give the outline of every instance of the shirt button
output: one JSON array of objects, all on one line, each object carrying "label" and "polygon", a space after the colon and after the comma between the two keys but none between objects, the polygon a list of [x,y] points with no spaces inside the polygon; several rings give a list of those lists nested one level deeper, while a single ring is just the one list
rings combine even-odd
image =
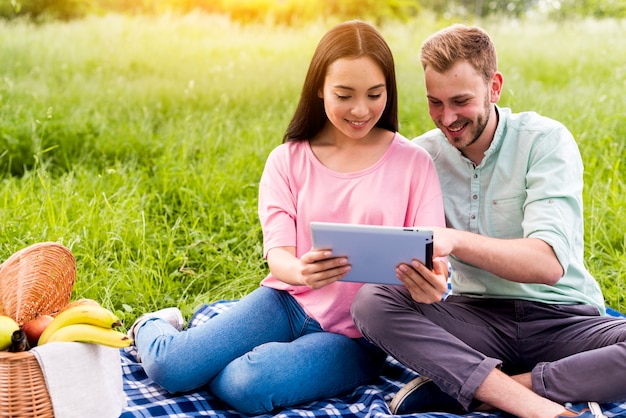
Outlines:
[{"label": "shirt button", "polygon": [[477,195],[473,195],[472,198],[474,200],[475,200],[479,197]]},{"label": "shirt button", "polygon": [[473,176],[474,179],[477,179],[478,178],[478,174],[475,173]]},{"label": "shirt button", "polygon": [[477,219],[476,218],[476,215],[473,214],[469,217],[473,220]]}]

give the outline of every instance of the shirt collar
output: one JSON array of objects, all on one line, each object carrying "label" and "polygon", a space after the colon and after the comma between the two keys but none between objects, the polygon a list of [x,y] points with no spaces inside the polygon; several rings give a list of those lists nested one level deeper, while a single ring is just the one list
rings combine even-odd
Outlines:
[{"label": "shirt collar", "polygon": [[490,156],[498,152],[500,149],[504,140],[506,129],[506,123],[507,119],[504,115],[503,109],[502,109],[495,105],[495,109],[496,117],[498,117],[498,123],[494,135],[493,139],[489,147],[485,152],[484,157],[480,165],[480,166],[484,165],[486,161],[490,158]]}]

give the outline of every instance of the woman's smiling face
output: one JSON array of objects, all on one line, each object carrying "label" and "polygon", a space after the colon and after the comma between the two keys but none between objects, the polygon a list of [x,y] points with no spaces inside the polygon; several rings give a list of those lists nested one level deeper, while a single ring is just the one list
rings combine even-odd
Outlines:
[{"label": "woman's smiling face", "polygon": [[336,129],[347,138],[358,139],[365,137],[378,122],[385,109],[387,98],[387,88],[385,82],[385,76],[382,70],[374,60],[366,55],[358,58],[341,58],[328,65],[323,88],[318,95],[323,99],[325,112],[329,120]]}]

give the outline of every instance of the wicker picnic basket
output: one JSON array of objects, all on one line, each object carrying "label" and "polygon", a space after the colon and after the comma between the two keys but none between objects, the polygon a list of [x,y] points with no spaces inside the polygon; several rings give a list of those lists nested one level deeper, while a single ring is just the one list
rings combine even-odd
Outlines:
[{"label": "wicker picnic basket", "polygon": [[[0,314],[12,317],[20,326],[41,314],[54,314],[69,303],[76,274],[75,259],[70,250],[60,244],[52,242],[44,242],[31,245],[15,253],[0,265]],[[26,351],[20,353],[0,352],[0,412],[3,417],[54,417],[53,408],[42,371],[34,354]]]}]

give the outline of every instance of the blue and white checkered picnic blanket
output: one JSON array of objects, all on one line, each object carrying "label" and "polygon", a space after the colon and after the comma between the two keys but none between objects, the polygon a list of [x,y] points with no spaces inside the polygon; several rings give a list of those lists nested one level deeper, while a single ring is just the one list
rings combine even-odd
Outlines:
[{"label": "blue and white checkered picnic blanket", "polygon": [[[140,363],[136,361],[134,348],[121,350],[124,387],[128,405],[121,414],[121,418],[148,417],[204,417],[208,416],[223,418],[244,416],[232,409],[206,391],[201,390],[193,392],[173,395],[166,392],[147,377]],[[395,393],[405,384],[416,377],[415,373],[401,365],[393,357],[388,357],[383,373],[377,381],[372,384],[356,388],[353,392],[340,397],[322,400],[277,412],[274,416],[281,418],[294,417],[306,417],[311,418],[322,417],[387,418],[392,416],[387,405]],[[220,301],[200,308],[191,319],[189,326],[196,326],[225,310],[237,301]],[[626,416],[626,402],[601,405],[604,412],[608,417]],[[441,413],[424,413],[412,415],[417,418],[440,417],[457,417],[457,415]],[[511,415],[499,413],[471,413],[463,417],[507,417]],[[610,309],[609,314],[613,316],[625,316],[618,312]],[[581,408],[586,405],[580,404],[573,407]]]}]

